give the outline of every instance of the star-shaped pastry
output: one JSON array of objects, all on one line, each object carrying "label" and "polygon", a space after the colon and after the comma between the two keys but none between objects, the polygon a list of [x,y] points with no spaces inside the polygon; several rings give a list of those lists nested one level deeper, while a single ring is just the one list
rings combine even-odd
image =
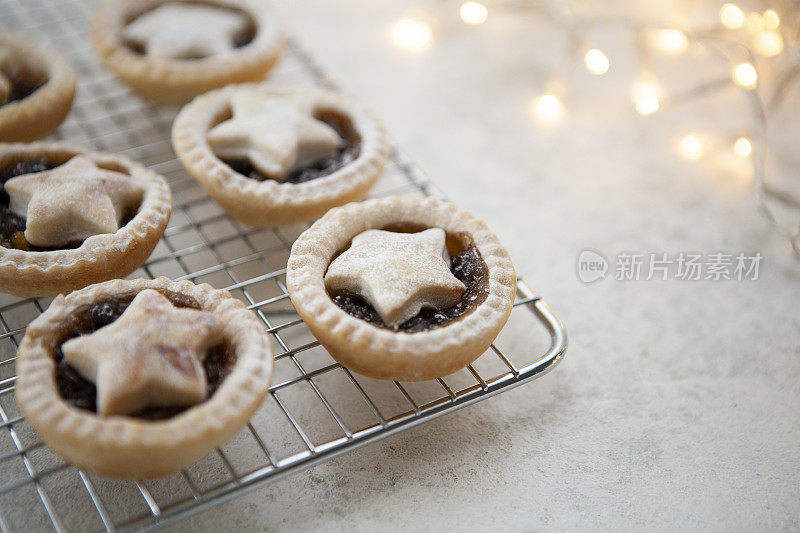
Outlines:
[{"label": "star-shaped pastry", "polygon": [[124,28],[122,34],[124,39],[132,43],[143,47],[147,56],[174,59],[193,59],[202,58],[227,52],[235,48],[235,36],[246,28],[246,20],[244,16],[234,11],[205,5],[181,3],[174,2],[162,5],[138,17]]},{"label": "star-shaped pastry", "polygon": [[52,170],[18,176],[6,182],[5,189],[11,199],[10,208],[17,214],[26,218],[25,238],[31,244],[44,247],[57,247],[84,240],[93,235],[116,232],[127,209],[133,208],[141,202],[143,189],[124,174],[100,168],[87,156],[78,155]]},{"label": "star-shaped pastry", "polygon": [[212,128],[207,136],[210,146],[217,156],[229,159],[247,159],[262,175],[279,180],[291,171],[314,163],[325,158],[335,156],[343,141],[335,130],[325,123],[313,117],[311,107],[288,97],[266,97],[253,92],[240,92],[231,98],[232,118]]},{"label": "star-shaped pastry", "polygon": [[119,319],[91,334],[69,340],[61,346],[65,359],[81,376],[97,385],[97,413],[104,416],[132,414],[146,407],[188,406],[201,402],[206,394],[207,379],[202,364],[208,349],[222,341],[222,325],[209,313],[197,310],[176,307],[163,295],[153,289],[146,289],[137,295]]},{"label": "star-shaped pastry", "polygon": [[329,291],[350,293],[359,295],[372,305],[387,325],[395,327],[419,313],[422,308],[429,307],[440,309],[455,305],[465,290],[465,285],[452,274],[448,266],[449,256],[445,244],[446,232],[438,227],[415,233],[399,233],[380,230],[368,230],[356,236],[352,241],[352,246],[331,263],[325,276],[325,285]]}]

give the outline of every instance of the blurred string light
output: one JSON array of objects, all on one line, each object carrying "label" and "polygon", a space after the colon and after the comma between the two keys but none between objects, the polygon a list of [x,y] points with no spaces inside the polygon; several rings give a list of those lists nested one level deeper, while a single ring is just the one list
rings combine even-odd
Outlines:
[{"label": "blurred string light", "polygon": [[679,30],[671,28],[661,29],[658,34],[658,43],[662,50],[672,53],[679,53],[685,51],[688,46],[688,40],[685,34]]},{"label": "blurred string light", "polygon": [[744,26],[745,22],[745,15],[742,9],[736,5],[728,3],[723,5],[719,13],[720,22],[725,28],[733,30],[734,29],[738,29]]},{"label": "blurred string light", "polygon": [[679,144],[679,151],[681,156],[688,160],[698,160],[703,156],[704,150],[703,144],[699,137],[695,134],[689,134],[682,138]]},{"label": "blurred string light", "polygon": [[764,12],[762,17],[763,19],[764,25],[767,30],[776,30],[780,25],[780,18],[778,14],[775,10],[769,9]]},{"label": "blurred string light", "polygon": [[459,11],[461,19],[466,23],[470,25],[479,25],[484,23],[488,16],[488,10],[484,5],[473,1],[469,1],[462,4]]},{"label": "blurred string light", "polygon": [[754,66],[750,63],[745,62],[740,64],[739,64],[733,69],[732,74],[733,81],[738,85],[744,88],[753,89],[756,87],[758,78],[757,72]]},{"label": "blurred string light", "polygon": [[753,49],[760,55],[767,57],[773,57],[778,55],[783,51],[784,45],[781,35],[775,31],[762,31],[753,36]]},{"label": "blurred string light", "polygon": [[561,117],[562,111],[562,107],[558,98],[552,94],[545,94],[536,101],[535,110],[536,115],[543,121],[549,123],[556,122]]},{"label": "blurred string light", "polygon": [[610,69],[610,62],[605,53],[598,49],[589,49],[584,56],[584,62],[587,68],[592,74],[599,75],[605,74]]},{"label": "blurred string light", "polygon": [[661,108],[660,97],[661,90],[655,82],[647,80],[639,80],[633,87],[631,95],[636,111],[640,114],[646,116],[656,113]]},{"label": "blurred string light", "polygon": [[739,137],[734,143],[734,153],[738,156],[743,158],[748,157],[752,154],[752,144],[750,140],[746,137]]},{"label": "blurred string light", "polygon": [[395,24],[392,31],[393,42],[400,48],[411,51],[420,51],[425,49],[429,46],[431,39],[431,28],[423,22],[411,19],[402,19]]},{"label": "blurred string light", "polygon": [[747,15],[745,22],[745,28],[751,32],[755,32],[763,30],[765,26],[763,19],[760,13],[752,12]]},{"label": "blurred string light", "polygon": [[[757,125],[757,138],[737,137],[732,145],[733,155],[750,159],[754,173],[756,203],[765,218],[787,239],[795,253],[800,257],[800,225],[788,229],[781,224],[771,204],[780,203],[793,209],[800,215],[800,199],[768,185],[765,180],[766,108],[759,93],[759,76],[753,53],[769,59],[785,52],[787,37],[795,46],[800,38],[800,27],[787,29],[777,9],[768,9],[763,12],[747,12],[733,2],[721,4],[718,14],[720,27],[704,29],[697,33],[645,24],[634,20],[599,17],[595,19],[581,19],[572,15],[568,7],[557,0],[494,0],[492,9],[508,8],[531,9],[545,16],[568,33],[574,50],[582,55],[584,64],[590,73],[600,76],[609,71],[613,61],[604,51],[588,45],[586,35],[593,26],[623,23],[639,32],[638,46],[643,47],[645,34],[649,35],[650,47],[663,53],[678,54],[686,51],[692,43],[697,43],[717,57],[730,61],[730,78],[707,84],[674,96],[674,100],[663,92],[656,78],[648,71],[639,76],[631,91],[633,109],[643,117],[659,112],[668,104],[672,105],[732,84],[744,89],[749,98]],[[397,47],[411,51],[420,51],[429,47],[433,36],[430,25],[418,20],[404,18],[395,24],[391,35]],[[531,101],[531,111],[542,123],[555,124],[565,113],[562,101],[566,88],[559,91],[549,91]],[[688,133],[678,143],[678,154],[689,161],[704,158],[708,148],[701,133]],[[465,25],[480,25],[487,21],[489,13],[487,6],[475,1],[457,2],[460,19]],[[771,108],[776,108],[789,93],[788,86],[800,80],[800,58],[780,77],[770,103]],[[786,11],[786,20],[800,20],[800,2],[793,0],[781,4]],[[746,55],[733,62],[734,55],[723,51],[724,45],[736,44]],[[564,78],[563,67],[553,79]],[[640,48],[640,57],[648,58],[649,54]],[[450,0],[440,0],[436,5],[447,5]],[[551,88],[555,84],[552,79],[547,86]],[[642,64],[649,66],[649,59]]]}]

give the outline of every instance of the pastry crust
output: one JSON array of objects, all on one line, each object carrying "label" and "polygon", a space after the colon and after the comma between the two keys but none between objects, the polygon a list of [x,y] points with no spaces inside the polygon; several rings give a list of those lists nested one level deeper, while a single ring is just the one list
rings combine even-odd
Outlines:
[{"label": "pastry crust", "polygon": [[[47,310],[29,325],[17,355],[17,373],[16,402],[29,422],[47,445],[68,462],[103,475],[122,478],[149,478],[167,475],[200,458],[235,435],[256,411],[268,391],[272,372],[273,350],[263,326],[254,314],[226,291],[218,290],[206,284],[196,285],[188,281],[176,282],[162,277],[154,280],[115,280],[94,285],[66,296],[58,296]],[[60,397],[56,383],[53,345],[58,342],[63,323],[76,309],[112,297],[141,291],[147,288],[174,292],[193,298],[204,311],[211,312],[224,325],[224,337],[234,348],[237,359],[231,371],[211,398],[169,419],[151,421],[122,416],[101,417],[88,411],[71,406]]]},{"label": "pastry crust", "polygon": [[202,59],[182,60],[154,57],[137,54],[126,45],[122,37],[122,29],[138,16],[174,0],[106,0],[97,9],[91,19],[91,34],[94,45],[103,62],[123,81],[142,96],[161,104],[182,104],[199,94],[232,83],[240,83],[262,79],[276,62],[286,43],[286,38],[280,30],[274,12],[263,2],[252,0],[205,0],[194,2],[201,5],[219,6],[237,10],[246,14],[255,25],[256,33],[251,42],[228,53],[217,54]]},{"label": "pastry crust", "polygon": [[61,164],[78,154],[86,155],[101,167],[126,173],[144,189],[141,204],[135,217],[114,233],[94,235],[86,239],[78,248],[49,251],[29,251],[0,247],[0,290],[18,296],[50,296],[71,291],[101,281],[128,276],[145,261],[163,234],[171,214],[172,204],[170,189],[162,177],[148,170],[141,165],[121,156],[90,151],[62,143],[0,144],[0,168],[17,161],[42,158]]},{"label": "pastry crust", "polygon": [[[445,376],[470,364],[489,347],[506,322],[511,311],[515,295],[516,274],[508,254],[486,224],[453,205],[431,197],[393,196],[385,198],[350,204],[330,211],[300,236],[293,245],[286,275],[288,291],[297,311],[320,342],[336,360],[351,370],[374,378],[410,381],[419,381]],[[380,328],[348,314],[333,303],[325,288],[324,275],[333,258],[349,246],[353,237],[369,229],[380,229],[390,224],[408,222],[444,229],[448,233],[468,232],[489,270],[489,293],[484,301],[471,311],[449,324],[420,332],[411,333]]]},{"label": "pastry crust", "polygon": [[[173,147],[184,167],[231,216],[243,223],[257,227],[289,224],[317,218],[333,207],[364,198],[381,173],[389,154],[389,143],[383,126],[373,114],[363,106],[340,94],[309,87],[290,87],[267,84],[245,84],[225,87],[198,97],[180,111],[173,125],[172,138]],[[216,156],[210,147],[207,138],[207,132],[230,113],[231,97],[241,91],[255,91],[267,97],[285,95],[309,99],[316,110],[339,113],[349,119],[360,138],[360,149],[358,157],[340,169],[326,176],[301,183],[278,182],[274,180],[256,181],[238,173]]]},{"label": "pastry crust", "polygon": [[34,71],[41,74],[46,80],[43,85],[26,98],[0,106],[0,141],[28,142],[42,138],[53,132],[63,121],[71,108],[75,93],[77,77],[74,70],[63,56],[51,46],[40,43],[33,43],[26,38],[16,34],[3,32],[0,36],[0,50],[5,49],[7,56],[0,64],[11,62],[23,65],[25,70]]}]

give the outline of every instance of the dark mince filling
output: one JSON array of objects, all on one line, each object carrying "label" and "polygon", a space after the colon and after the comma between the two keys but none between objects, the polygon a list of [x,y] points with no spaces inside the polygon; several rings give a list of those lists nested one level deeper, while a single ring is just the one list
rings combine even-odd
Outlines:
[{"label": "dark mince filling", "polygon": [[[205,5],[216,9],[230,11],[242,15],[246,21],[245,27],[233,37],[233,43],[234,48],[241,48],[249,44],[254,40],[257,33],[257,27],[251,16],[243,11],[236,9],[204,2],[179,2],[197,5]],[[138,55],[145,55],[145,48],[141,45],[137,43],[129,41],[125,41],[125,46]],[[196,57],[187,57],[181,58],[186,60],[203,59],[207,56],[198,56]],[[128,21],[126,25],[131,23],[137,18],[147,13],[147,11],[140,14]]]},{"label": "dark mince filling", "polygon": [[[443,326],[455,321],[476,308],[485,300],[488,294],[489,273],[488,268],[469,233],[462,232],[455,234],[447,233],[446,245],[451,258],[450,271],[467,287],[459,302],[451,307],[443,309],[424,309],[418,314],[399,325],[399,330],[413,333],[432,329]],[[375,309],[360,296],[344,293],[330,293],[333,302],[350,315],[386,329],[394,329],[385,324]],[[406,233],[415,233],[429,228],[413,223],[396,223],[383,228],[383,230]]]},{"label": "dark mince filling", "polygon": [[[316,113],[315,118],[327,124],[334,129],[345,142],[336,155],[332,157],[320,160],[309,166],[295,170],[277,181],[293,183],[301,183],[324,177],[337,171],[353,161],[359,156],[361,140],[350,119],[338,113],[330,111]],[[261,181],[273,179],[262,174],[247,160],[222,160],[236,172],[254,180]]]},{"label": "dark mince filling", "polygon": [[[14,248],[29,251],[43,251],[48,249],[39,248],[28,243],[24,236],[26,221],[24,217],[18,215],[10,210],[10,197],[3,187],[0,191],[0,246],[7,248]],[[4,186],[6,181],[19,175],[50,170],[56,166],[47,159],[41,158],[34,160],[26,160],[17,162],[0,169],[0,186]]]},{"label": "dark mince filling", "polygon": [[44,85],[44,83],[28,79],[22,78],[17,79],[11,78],[10,81],[11,85],[11,89],[8,100],[6,104],[22,100],[32,94]]},{"label": "dark mince filling", "polygon": [[[20,175],[45,171],[53,169],[58,165],[45,158],[38,159],[24,160],[12,163],[0,169],[0,246],[10,248],[36,252],[53,251],[63,249],[74,249],[80,247],[83,242],[73,242],[57,247],[42,247],[31,244],[25,238],[24,233],[26,226],[26,219],[10,210],[10,197],[4,188],[5,182]],[[120,227],[124,226],[134,218],[139,208],[135,208],[124,214]]]},{"label": "dark mince filling", "polygon": [[[53,347],[56,364],[56,381],[60,396],[68,403],[75,407],[96,413],[96,386],[84,378],[64,360],[61,347],[67,340],[80,336],[89,334],[117,320],[131,303],[136,294],[131,294],[99,302],[75,312],[64,326],[62,334]],[[203,363],[203,367],[207,377],[207,389],[205,401],[211,398],[228,375],[236,362],[236,356],[232,347],[225,342],[210,349]],[[190,408],[192,406],[171,406],[169,407],[149,407],[128,416],[150,420],[161,420],[170,418]],[[194,300],[180,294],[167,291],[160,291],[177,307],[199,309],[200,307]]]}]

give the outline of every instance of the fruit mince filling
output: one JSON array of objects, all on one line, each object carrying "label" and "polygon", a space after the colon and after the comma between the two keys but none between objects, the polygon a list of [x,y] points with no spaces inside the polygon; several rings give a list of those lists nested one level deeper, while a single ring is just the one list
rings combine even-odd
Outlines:
[{"label": "fruit mince filling", "polygon": [[[301,183],[324,177],[334,173],[353,161],[359,156],[361,140],[350,119],[341,114],[334,111],[322,111],[315,114],[315,118],[333,128],[339,136],[344,141],[342,145],[334,156],[317,161],[310,165],[296,169],[276,181],[292,183]],[[274,179],[262,174],[246,159],[224,159],[222,160],[236,172],[254,180],[263,181],[270,179]]]},{"label": "fruit mince filling", "polygon": [[[118,319],[131,303],[136,294],[129,294],[98,302],[78,310],[70,316],[53,348],[56,364],[56,382],[60,396],[68,403],[75,407],[96,413],[96,388],[93,383],[85,379],[70,365],[64,359],[61,347],[67,340],[92,333]],[[236,356],[232,346],[225,342],[210,348],[202,364],[208,381],[204,402],[212,397],[232,369],[236,361]],[[151,420],[162,420],[174,417],[192,406],[179,406],[159,407],[146,408],[129,416],[136,418]],[[183,295],[167,291],[160,291],[177,307],[199,309],[197,302]]]},{"label": "fruit mince filling", "polygon": [[[446,234],[446,245],[450,258],[450,269],[454,276],[462,282],[466,288],[459,301],[453,306],[442,309],[424,308],[416,315],[399,325],[397,329],[410,333],[424,331],[447,325],[457,320],[474,310],[486,299],[489,289],[489,270],[474,242],[471,235],[465,232]],[[385,324],[375,309],[360,296],[346,293],[331,293],[330,296],[335,304],[349,314],[381,328],[393,329]],[[383,230],[405,233],[415,233],[429,228],[413,223],[396,223],[382,228]]]}]

